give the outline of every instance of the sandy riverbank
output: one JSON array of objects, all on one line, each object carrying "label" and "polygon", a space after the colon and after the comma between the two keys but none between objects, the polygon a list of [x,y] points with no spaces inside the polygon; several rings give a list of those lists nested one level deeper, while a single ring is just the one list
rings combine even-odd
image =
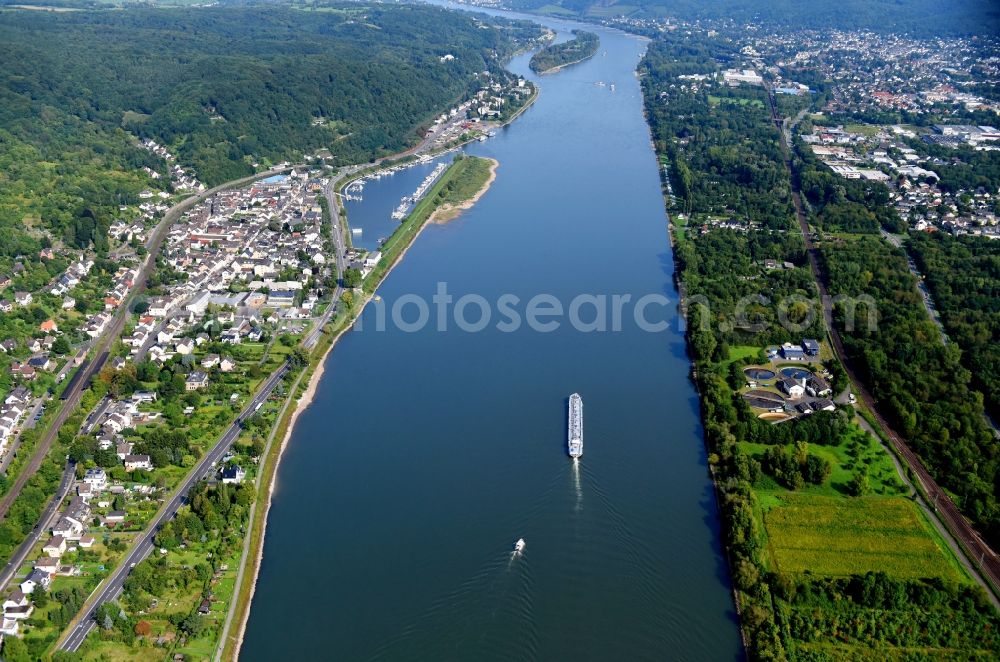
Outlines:
[{"label": "sandy riverbank", "polygon": [[[356,316],[350,325],[346,325],[337,335],[323,353],[311,374],[306,388],[296,402],[295,407],[288,421],[284,436],[281,440],[269,478],[266,501],[261,521],[261,531],[258,545],[250,552],[253,556],[253,562],[244,570],[250,574],[237,583],[237,593],[240,584],[244,581],[250,580],[250,588],[245,610],[240,616],[239,626],[235,639],[233,660],[237,658],[243,642],[261,565],[268,518],[277,477],[285,449],[293,434],[298,418],[312,403],[321,380],[325,372],[325,363],[330,353],[343,335],[353,327],[355,320],[359,318],[369,300],[367,297],[358,309]],[[264,458],[272,451],[269,443]],[[300,382],[296,381],[292,397]],[[280,426],[280,418],[276,424]]]},{"label": "sandy riverbank", "polygon": [[576,60],[559,65],[536,73],[540,76],[545,76],[557,73],[566,68],[583,62],[593,57],[596,53],[595,54],[591,54]]},{"label": "sandy riverbank", "polygon": [[442,205],[435,210],[428,219],[428,223],[444,224],[460,216],[462,212],[474,206],[479,200],[489,189],[496,178],[496,171],[499,165],[498,161],[492,158],[480,157],[478,158],[484,158],[490,162],[489,175],[483,185],[471,198],[457,205],[449,204]]}]

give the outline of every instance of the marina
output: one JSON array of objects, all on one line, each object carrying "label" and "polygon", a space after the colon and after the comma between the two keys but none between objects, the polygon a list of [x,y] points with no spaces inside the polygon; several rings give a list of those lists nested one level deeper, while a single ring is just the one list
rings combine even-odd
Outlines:
[{"label": "marina", "polygon": [[423,180],[412,195],[403,197],[391,216],[393,219],[400,220],[404,219],[412,209],[414,205],[422,199],[441,175],[447,168],[447,163],[440,163],[435,166],[433,171]]},{"label": "marina", "polygon": [[[397,166],[387,170],[378,178],[365,178],[349,199],[344,199],[352,234],[351,241],[353,247],[368,250],[378,250],[387,237],[391,236],[412,206],[408,202],[404,209],[400,210],[403,200],[411,196],[438,165],[450,163],[454,156],[454,152],[431,156],[423,156],[408,163],[403,167]],[[404,213],[401,219],[397,212]]]}]

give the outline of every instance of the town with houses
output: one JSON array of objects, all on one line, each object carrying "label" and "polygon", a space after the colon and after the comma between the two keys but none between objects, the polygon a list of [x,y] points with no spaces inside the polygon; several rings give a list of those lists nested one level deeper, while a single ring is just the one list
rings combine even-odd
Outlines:
[{"label": "town with houses", "polygon": [[[1000,82],[1000,59],[995,54],[995,44],[960,38],[921,40],[905,36],[833,30],[821,34],[809,31],[770,32],[751,24],[740,29],[744,36],[739,65],[711,74],[682,74],[683,86],[693,92],[711,90],[712,86],[765,88],[777,97],[790,96],[811,100],[818,91],[810,86],[823,80],[826,101],[817,112],[802,110],[792,130],[831,171],[846,179],[863,180],[887,186],[892,206],[910,230],[978,235],[1000,239],[1000,192],[996,187],[956,182],[942,175],[942,168],[977,169],[976,153],[1000,151],[1000,102],[977,93],[979,88]],[[700,29],[714,35],[715,27],[667,19],[614,18],[605,23],[653,33]],[[744,230],[754,227],[754,219],[708,219],[705,226]],[[804,71],[810,73],[808,82],[799,79]]]},{"label": "town with houses", "polygon": [[[46,248],[40,259],[72,258],[64,270],[40,291],[11,290],[11,277],[0,282],[0,312],[30,312],[38,318],[35,330],[0,340],[0,354],[10,386],[0,403],[0,475],[18,460],[21,442],[30,429],[48,424],[47,409],[82,371],[96,343],[103,338],[123,306],[128,305],[124,329],[95,379],[103,393],[79,427],[71,456],[82,460],[68,466],[63,502],[27,541],[27,555],[2,590],[3,612],[0,636],[23,636],[25,624],[35,624],[36,596],[94,580],[155,513],[179,476],[174,468],[188,465],[199,442],[167,439],[178,447],[164,452],[146,433],[180,424],[178,434],[195,436],[195,431],[211,430],[215,436],[247,401],[261,373],[280,365],[295,344],[335,303],[327,295],[337,282],[330,231],[319,198],[328,182],[315,171],[295,167],[243,187],[210,194],[170,224],[157,253],[148,288],[135,300],[136,288],[150,257],[145,250],[167,211],[185,196],[204,193],[206,187],[163,146],[147,138],[137,144],[165,162],[167,175],[145,166],[151,184],[133,205],[123,205],[108,229],[114,272],[95,275],[96,256]],[[421,149],[438,150],[488,136],[532,98],[536,88],[522,78],[497,78],[483,71],[480,89],[471,98],[441,115],[430,126]],[[214,483],[238,485],[254,473],[256,457],[232,449],[206,478]],[[363,280],[382,261],[381,251],[347,247],[344,263]],[[59,310],[42,319],[37,310]],[[208,613],[208,597],[198,612]]]},{"label": "town with houses", "polygon": [[[176,369],[174,401],[181,403],[180,420],[157,389],[145,389],[140,381],[123,390],[110,389],[89,414],[79,430],[78,443],[101,462],[77,463],[63,507],[51,518],[4,597],[1,635],[17,635],[36,607],[32,595],[58,587],[61,578],[93,574],[94,559],[105,558],[117,538],[139,529],[158,507],[170,486],[170,467],[190,461],[156,449],[143,432],[173,420],[191,421],[193,431],[201,420],[213,431],[233,414],[209,417],[206,405],[229,412],[243,405],[252,391],[256,366],[272,367],[330,303],[322,296],[337,277],[326,263],[332,246],[318,197],[326,181],[302,169],[272,176],[240,189],[216,193],[188,211],[168,229],[156,268],[157,285],[149,289],[133,310],[100,378],[115,382],[117,374],[135,375],[135,365],[157,366],[146,371],[153,376]],[[51,375],[57,385],[83,358],[134,289],[141,261],[133,251],[110,280],[99,311],[76,320],[73,344],[59,356],[51,351],[62,334],[56,319],[40,321],[36,336],[22,349],[10,340],[0,343],[0,352],[32,355],[11,361],[8,371],[13,386],[0,405],[0,450],[9,454],[27,419],[37,424],[51,393],[32,389],[41,375]],[[41,295],[62,298],[64,310],[76,312],[72,293],[93,267],[93,260],[85,258],[71,264]],[[256,458],[229,451],[209,480],[236,485],[243,483]],[[147,240],[151,222],[162,213],[164,203],[145,203],[144,219],[126,228],[122,243]],[[352,266],[366,275],[378,262],[380,253],[351,249],[347,255]],[[33,304],[33,293],[18,292],[0,305],[7,311]],[[172,171],[193,190],[200,186],[183,178],[183,170]],[[143,144],[165,157],[162,148],[148,142]]]},{"label": "town with houses", "polygon": [[920,150],[921,139],[934,144],[943,144],[938,138],[954,140],[953,146],[967,145],[975,149],[987,150],[1000,149],[1000,131],[991,126],[935,125],[931,131],[918,133],[911,128],[895,125],[874,130],[863,127],[815,127],[814,132],[803,137],[810,146],[813,153],[835,173],[847,179],[862,179],[882,184],[890,188],[890,199],[900,218],[908,221],[911,229],[918,231],[944,230],[956,234],[972,234],[1000,238],[997,212],[998,192],[986,190],[945,190],[938,186],[940,178],[934,168],[947,162],[942,158],[929,156]]},{"label": "town with houses", "polygon": [[[167,162],[167,175],[144,168],[153,183],[109,225],[115,270],[97,277],[95,255],[45,247],[37,259],[65,261],[65,268],[44,287],[30,291],[9,287],[17,274],[0,274],[0,315],[39,310],[28,328],[0,337],[0,360],[5,380],[0,400],[0,476],[10,469],[25,435],[47,422],[47,410],[125,305],[131,302],[123,334],[113,343],[107,363],[95,380],[102,382],[100,396],[79,426],[73,446],[89,459],[68,465],[64,496],[33,540],[28,555],[1,592],[0,636],[21,636],[41,594],[103,572],[155,513],[198,453],[250,401],[261,376],[291,355],[292,347],[336,302],[328,298],[336,283],[330,220],[320,200],[328,181],[320,171],[298,168],[204,198],[169,227],[158,256],[146,256],[144,248],[164,214],[183,196],[205,192],[205,186],[157,142],[144,138],[139,146]],[[747,86],[764,89],[778,97],[814,98],[816,81],[827,81],[823,108],[804,108],[788,131],[836,176],[887,187],[890,203],[908,231],[1000,236],[1000,190],[983,185],[959,186],[942,174],[980,153],[1000,151],[1000,103],[979,94],[979,85],[1000,81],[1000,58],[981,55],[990,46],[961,39],[927,40],[860,32],[768,32],[750,26],[738,60],[716,73],[678,76],[692,91]],[[822,365],[830,352],[816,339],[803,339],[765,348],[766,363],[746,367],[740,394],[761,419],[780,422],[855,403],[854,395],[832,393],[830,372]],[[486,76],[472,98],[434,119],[425,140],[433,150],[473,137],[484,139],[537,91],[525,79],[495,80]],[[228,451],[205,478],[215,484],[239,486],[255,475],[258,457],[240,447]],[[648,32],[711,28],[669,19],[612,18],[605,24]],[[383,260],[381,252],[347,248],[346,263],[364,279]],[[701,228],[760,229],[755,219],[708,218]],[[132,302],[146,259],[155,259],[155,281],[138,302]],[[796,268],[790,262],[763,260],[760,266],[768,271]],[[500,0],[476,0],[478,6],[501,6]],[[212,596],[207,596],[198,612],[208,614]]]}]

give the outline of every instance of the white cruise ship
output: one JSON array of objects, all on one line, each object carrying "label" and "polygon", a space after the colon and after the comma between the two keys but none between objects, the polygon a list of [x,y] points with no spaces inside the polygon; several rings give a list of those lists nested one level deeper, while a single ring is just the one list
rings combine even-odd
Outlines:
[{"label": "white cruise ship", "polygon": [[568,426],[568,452],[570,456],[575,459],[581,457],[583,453],[583,435],[582,430],[583,422],[582,418],[583,414],[582,410],[583,408],[582,399],[579,394],[575,393],[569,397]]}]

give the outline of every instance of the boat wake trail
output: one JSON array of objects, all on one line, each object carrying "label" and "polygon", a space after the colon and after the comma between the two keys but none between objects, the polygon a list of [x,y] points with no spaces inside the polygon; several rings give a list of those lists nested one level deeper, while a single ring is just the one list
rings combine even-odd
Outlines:
[{"label": "boat wake trail", "polygon": [[572,463],[572,472],[571,470],[574,485],[576,498],[575,507],[575,512],[580,513],[583,507],[583,495],[580,472],[580,460],[574,459]]},{"label": "boat wake trail", "polygon": [[[424,611],[395,635],[380,644],[369,659],[374,660],[427,659],[538,660],[539,637],[533,611],[534,576],[526,552],[504,553],[487,560],[475,573],[453,589],[435,598]],[[511,632],[519,633],[512,638]]]},{"label": "boat wake trail", "polygon": [[627,518],[616,505],[614,501],[602,488],[600,483],[590,470],[584,469],[584,475],[588,483],[588,491],[594,495],[600,507],[589,513],[588,518],[593,518],[592,526],[596,526],[599,530],[611,532],[612,536],[605,544],[609,547],[607,553],[622,557],[622,561],[631,568],[637,597],[651,607],[659,603],[656,553],[634,531]]}]

